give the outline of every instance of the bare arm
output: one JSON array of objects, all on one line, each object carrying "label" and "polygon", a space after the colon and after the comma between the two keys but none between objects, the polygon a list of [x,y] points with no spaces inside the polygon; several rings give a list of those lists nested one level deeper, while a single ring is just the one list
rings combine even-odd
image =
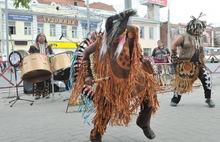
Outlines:
[{"label": "bare arm", "polygon": [[152,62],[153,64],[154,62],[154,56],[151,56]]},{"label": "bare arm", "polygon": [[178,46],[184,41],[184,36],[182,35],[181,34],[173,44],[171,48],[172,51],[176,51]]},{"label": "bare arm", "polygon": [[83,53],[83,60],[90,60],[89,55],[90,57],[90,54],[94,53],[96,49],[98,43],[97,42],[96,40],[95,42],[85,49]]},{"label": "bare arm", "polygon": [[151,56],[152,62],[153,64],[154,62],[155,51],[155,47],[154,49]]},{"label": "bare arm", "polygon": [[173,44],[171,48],[172,53],[171,58],[173,63],[179,63],[179,58],[177,56],[177,48],[184,40],[184,36],[182,35],[178,37],[178,38]]}]

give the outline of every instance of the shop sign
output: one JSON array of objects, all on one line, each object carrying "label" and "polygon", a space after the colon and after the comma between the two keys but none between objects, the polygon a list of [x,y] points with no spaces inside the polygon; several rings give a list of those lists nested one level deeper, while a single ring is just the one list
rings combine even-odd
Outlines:
[{"label": "shop sign", "polygon": [[8,20],[14,20],[27,21],[33,21],[33,16],[31,15],[24,15],[12,14],[8,14]]},{"label": "shop sign", "polygon": [[77,48],[77,43],[69,42],[48,42],[48,45],[49,43],[52,47],[53,48],[75,48],[73,49]]},{"label": "shop sign", "polygon": [[58,24],[62,24],[71,25],[78,26],[78,21],[70,19],[64,18],[49,17],[45,16],[38,16],[37,18],[37,22],[52,23]]}]

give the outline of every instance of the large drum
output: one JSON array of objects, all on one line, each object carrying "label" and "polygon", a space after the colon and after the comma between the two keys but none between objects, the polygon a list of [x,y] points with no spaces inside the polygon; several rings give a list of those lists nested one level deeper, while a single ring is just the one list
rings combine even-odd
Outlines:
[{"label": "large drum", "polygon": [[49,61],[46,55],[44,54],[36,53],[32,53],[26,56],[22,59],[21,72],[21,78],[23,81],[36,83],[44,81],[50,78],[52,73]]},{"label": "large drum", "polygon": [[54,80],[67,80],[69,79],[70,71],[70,67],[71,61],[73,57],[73,53],[72,51],[68,51],[66,52],[62,52],[55,55],[52,59],[51,64],[54,75]]}]

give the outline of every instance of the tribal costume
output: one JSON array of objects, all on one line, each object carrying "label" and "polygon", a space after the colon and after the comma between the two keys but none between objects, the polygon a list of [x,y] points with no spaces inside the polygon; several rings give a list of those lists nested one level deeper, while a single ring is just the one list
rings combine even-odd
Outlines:
[{"label": "tribal costume", "polygon": [[[177,65],[176,66],[176,71],[174,83],[174,95],[172,99],[171,100],[171,106],[177,106],[181,98],[181,94],[186,93],[192,91],[194,81],[198,78],[201,80],[203,87],[205,95],[206,100],[206,104],[207,102],[210,108],[215,106],[214,102],[210,99],[211,97],[211,88],[212,88],[211,84],[210,75],[206,68],[205,69],[204,61],[203,40],[203,36],[204,28],[206,27],[204,22],[200,21],[199,18],[204,15],[201,13],[197,19],[193,16],[190,17],[194,20],[192,20],[187,24],[186,29],[186,33],[182,35],[177,39],[173,45],[172,50],[172,62]],[[179,54],[179,57],[177,57],[176,47],[178,46],[181,47]]]},{"label": "tribal costume", "polygon": [[[141,127],[146,137],[150,139],[156,138],[150,127],[150,122],[151,114],[155,114],[155,113],[159,106],[159,103],[157,99],[156,91],[159,87],[158,81],[149,73],[145,71],[146,65],[148,62],[141,63],[140,59],[142,52],[139,42],[139,31],[137,27],[127,24],[129,17],[135,15],[137,11],[128,10],[114,16],[109,17],[106,22],[106,31],[102,34],[98,35],[97,40],[83,52],[83,62],[79,71],[77,79],[68,106],[72,106],[84,87],[84,82],[89,83],[94,77],[101,78],[110,77],[110,80],[95,83],[97,89],[95,89],[93,101],[95,109],[95,115],[93,119],[94,128],[91,132],[90,137],[90,141],[100,141],[106,130],[107,124],[121,126],[127,126],[131,121],[131,117],[137,114],[138,109],[141,105],[141,110],[137,119],[137,125]],[[92,73],[90,66],[89,55],[94,52],[93,63],[94,72]]]}]

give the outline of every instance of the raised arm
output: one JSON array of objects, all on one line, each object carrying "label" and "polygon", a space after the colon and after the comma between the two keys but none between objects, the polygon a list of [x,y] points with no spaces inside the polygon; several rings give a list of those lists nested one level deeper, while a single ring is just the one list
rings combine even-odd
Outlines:
[{"label": "raised arm", "polygon": [[90,60],[89,56],[93,53],[95,52],[97,45],[97,41],[95,41],[95,42],[85,49],[83,53],[83,60]]},{"label": "raised arm", "polygon": [[182,35],[181,34],[173,44],[171,47],[171,51],[176,51],[178,46],[184,41],[184,36]]}]

